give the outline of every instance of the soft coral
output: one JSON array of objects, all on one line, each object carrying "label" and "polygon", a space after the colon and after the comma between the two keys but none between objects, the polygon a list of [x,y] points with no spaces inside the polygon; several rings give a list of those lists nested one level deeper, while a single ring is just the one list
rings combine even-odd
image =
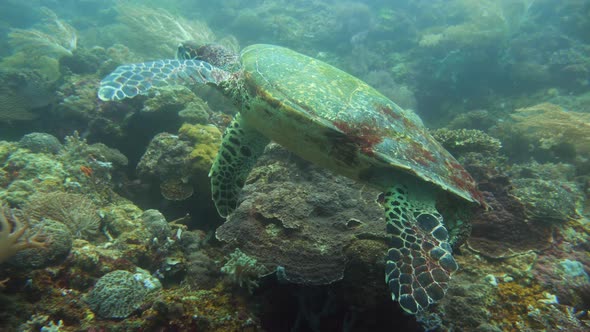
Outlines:
[{"label": "soft coral", "polygon": [[44,247],[48,244],[46,237],[38,232],[31,236],[24,237],[24,234],[29,225],[24,224],[14,215],[10,209],[5,207],[0,204],[0,263],[4,262],[14,255],[19,251],[29,248],[37,248]]}]

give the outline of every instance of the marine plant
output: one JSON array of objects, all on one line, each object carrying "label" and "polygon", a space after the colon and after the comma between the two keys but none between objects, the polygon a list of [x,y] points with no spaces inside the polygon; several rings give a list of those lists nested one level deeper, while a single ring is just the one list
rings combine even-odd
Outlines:
[{"label": "marine plant", "polygon": [[38,57],[50,55],[56,57],[60,57],[66,55],[72,55],[72,53],[77,47],[78,38],[76,30],[71,26],[57,17],[56,13],[45,7],[41,7],[40,11],[45,16],[42,24],[39,25],[37,29],[33,28],[29,29],[12,29],[8,36],[10,44],[15,50],[23,53],[29,56]]},{"label": "marine plant", "polygon": [[155,47],[165,53],[170,54],[174,52],[179,43],[189,40],[195,40],[203,43],[215,40],[215,35],[209,27],[204,22],[193,20],[188,20],[182,17],[176,16],[161,8],[153,8],[131,4],[124,4],[122,3],[117,6],[118,18],[129,30],[132,35],[134,40],[138,39],[143,46],[148,45],[152,55]]}]

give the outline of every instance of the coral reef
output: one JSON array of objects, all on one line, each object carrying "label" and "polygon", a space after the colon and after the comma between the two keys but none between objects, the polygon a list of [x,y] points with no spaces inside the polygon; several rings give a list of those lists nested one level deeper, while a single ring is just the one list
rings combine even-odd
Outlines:
[{"label": "coral reef", "polygon": [[20,251],[30,248],[41,248],[47,246],[46,238],[40,233],[26,236],[27,225],[23,225],[18,218],[13,215],[11,211],[2,204],[0,204],[0,264],[16,254]]},{"label": "coral reef", "polygon": [[347,258],[344,252],[345,248],[361,238],[372,238],[385,240],[382,209],[376,201],[379,192],[358,185],[352,181],[335,175],[311,165],[274,144],[261,159],[250,175],[243,190],[242,200],[235,213],[230,216],[228,221],[218,228],[216,234],[218,239],[254,258],[269,271],[277,271],[278,278],[291,282],[312,285],[327,284],[343,279]]},{"label": "coral reef", "polygon": [[568,160],[574,160],[578,156],[586,159],[590,157],[590,115],[586,113],[567,111],[557,105],[546,103],[535,106],[517,109],[511,116],[511,121],[507,121],[497,129],[497,136],[504,140],[523,140],[533,147],[534,151],[528,151],[529,155],[534,155],[538,160],[542,161],[552,157]]},{"label": "coral reef", "polygon": [[188,103],[184,109],[178,112],[179,117],[181,118],[184,123],[195,124],[207,124],[210,116],[209,114],[212,113],[207,104],[202,100],[196,100]]},{"label": "coral reef", "polygon": [[46,245],[41,248],[33,248],[19,251],[10,259],[6,263],[7,266],[19,271],[27,271],[60,265],[66,259],[72,248],[73,236],[67,226],[60,222],[49,219],[45,219],[39,222],[32,224],[31,231],[41,235],[46,238]]},{"label": "coral reef", "polygon": [[[589,4],[583,0],[558,2],[529,0],[375,1],[183,1],[135,3],[112,1],[42,1],[50,9],[17,0],[0,3],[0,28],[6,37],[0,41],[0,331],[385,331],[487,331],[590,330],[590,221],[590,145],[588,77],[590,70]],[[173,57],[179,42],[205,43],[215,41],[237,52],[240,45],[262,42],[286,46],[335,65],[369,83],[404,108],[415,109],[429,126],[443,128],[431,131],[477,181],[490,209],[461,214],[456,201],[440,201],[437,207],[443,212],[453,241],[453,253],[461,268],[453,275],[446,297],[429,311],[407,317],[389,295],[383,280],[387,243],[377,192],[312,166],[275,145],[270,145],[247,180],[237,211],[222,226],[211,202],[207,174],[235,107],[211,86],[154,88],[153,94],[118,103],[101,102],[95,95],[99,80],[121,64]]]},{"label": "coral reef", "polygon": [[514,187],[511,191],[511,195],[517,199],[524,205],[527,217],[531,220],[550,223],[551,222],[563,223],[576,218],[580,217],[577,211],[579,200],[583,197],[582,193],[578,190],[576,184],[548,180],[534,179],[515,179],[512,183]]},{"label": "coral reef", "polygon": [[214,160],[221,142],[222,135],[219,129],[213,125],[187,124],[183,124],[179,130],[179,134],[181,138],[185,139],[194,144],[193,148],[189,155],[189,158],[192,171],[198,174],[201,173],[208,173]]},{"label": "coral reef", "polygon": [[550,227],[529,223],[527,221],[526,209],[520,202],[509,193],[510,186],[509,179],[502,177],[491,178],[482,189],[486,192],[486,200],[491,209],[476,213],[472,220],[472,231],[471,236],[467,242],[469,248],[484,256],[496,258],[504,257],[535,250],[542,250],[548,248],[552,242],[552,236]]},{"label": "coral reef", "polygon": [[31,218],[38,220],[49,219],[60,222],[67,226],[73,235],[80,238],[92,237],[97,235],[101,220],[99,215],[97,206],[85,195],[57,191],[46,193],[36,193],[31,196],[24,208],[25,213]]},{"label": "coral reef", "polygon": [[57,57],[67,55],[71,55],[76,48],[78,39],[76,30],[71,26],[58,18],[56,14],[48,8],[41,6],[41,12],[45,17],[44,21],[38,29],[30,29],[26,30],[20,29],[13,29],[9,34],[9,39],[13,48],[28,57],[38,57],[52,55]]},{"label": "coral reef", "polygon": [[193,102],[198,103],[203,101],[195,95],[190,89],[184,86],[171,86],[169,87],[163,87],[155,90],[155,96],[145,101],[141,111],[148,113],[154,113],[158,112],[165,113],[177,113],[185,109],[185,107],[189,107],[189,103]]},{"label": "coral reef", "polygon": [[156,239],[159,241],[166,241],[171,232],[171,228],[163,215],[157,210],[150,209],[143,212],[141,218],[145,226],[150,233],[152,239]]},{"label": "coral reef", "polygon": [[445,148],[454,155],[461,154],[467,152],[476,152],[490,155],[497,154],[501,147],[501,142],[497,139],[492,137],[481,130],[469,129],[461,129],[451,130],[442,128],[444,129],[438,129],[431,132],[434,138],[442,144]]},{"label": "coral reef", "polygon": [[58,139],[54,136],[46,133],[31,133],[25,135],[20,139],[19,143],[19,147],[27,149],[34,153],[40,153],[57,154],[62,148],[62,146]]},{"label": "coral reef", "polygon": [[[162,8],[154,8],[133,4],[127,4],[121,3],[117,7],[118,18],[128,30],[125,34],[130,37],[124,45],[136,45],[136,49],[143,50],[152,56],[169,57],[173,56],[179,43],[189,40],[195,40],[201,43],[211,42],[215,40],[215,36],[206,23],[195,20],[189,20],[183,17],[174,15]],[[136,36],[142,36],[138,40]]]},{"label": "coral reef", "polygon": [[230,255],[229,259],[221,269],[221,272],[228,276],[229,280],[233,283],[247,289],[251,294],[258,285],[257,279],[268,272],[262,265],[258,263],[256,259],[245,254],[237,247]]},{"label": "coral reef", "polygon": [[122,270],[113,271],[105,275],[99,279],[94,287],[87,295],[86,300],[91,308],[95,312],[100,316],[106,318],[123,318],[127,317],[141,306],[149,293],[159,290],[161,286],[160,282],[146,271],[138,268],[134,273]]},{"label": "coral reef", "polygon": [[177,179],[187,177],[189,173],[187,157],[190,154],[191,148],[187,142],[178,136],[167,133],[159,133],[150,142],[145,152],[141,158],[137,166],[137,171],[140,177],[147,179],[158,180],[163,181],[171,179]]},{"label": "coral reef", "polygon": [[14,121],[28,121],[36,119],[40,116],[39,111],[52,103],[54,99],[53,82],[44,77],[40,72],[34,70],[24,69],[19,71],[12,69],[8,70],[2,69],[0,72],[0,123]]}]

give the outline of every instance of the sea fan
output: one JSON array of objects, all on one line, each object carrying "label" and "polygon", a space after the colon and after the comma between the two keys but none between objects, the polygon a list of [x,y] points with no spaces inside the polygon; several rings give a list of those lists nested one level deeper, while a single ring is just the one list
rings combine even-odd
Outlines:
[{"label": "sea fan", "polygon": [[33,57],[47,56],[60,57],[66,55],[71,55],[76,48],[78,39],[76,30],[71,26],[58,18],[56,14],[48,8],[42,7],[41,11],[44,16],[43,23],[39,24],[37,29],[12,29],[9,35],[9,43],[15,50]]}]

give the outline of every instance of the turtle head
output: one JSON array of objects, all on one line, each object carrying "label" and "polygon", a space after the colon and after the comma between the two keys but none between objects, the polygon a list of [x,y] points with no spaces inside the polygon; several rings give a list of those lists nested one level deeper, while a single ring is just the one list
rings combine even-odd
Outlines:
[{"label": "turtle head", "polygon": [[177,59],[188,60],[192,59],[204,61],[216,67],[230,71],[238,67],[238,54],[230,49],[220,44],[214,43],[208,43],[204,44],[193,41],[187,41],[180,44],[177,49]]}]

